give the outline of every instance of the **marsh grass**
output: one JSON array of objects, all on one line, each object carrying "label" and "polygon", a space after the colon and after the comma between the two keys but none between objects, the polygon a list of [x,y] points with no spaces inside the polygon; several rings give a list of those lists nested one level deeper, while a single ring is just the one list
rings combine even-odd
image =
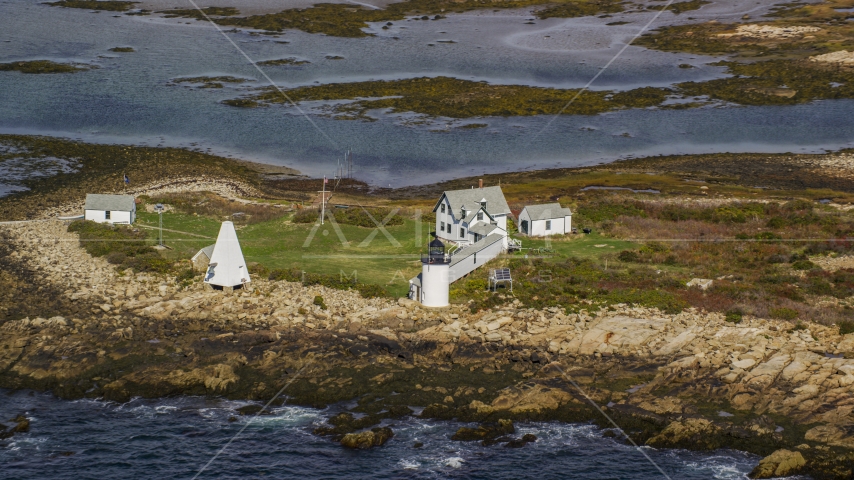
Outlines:
[{"label": "marsh grass", "polygon": [[214,82],[219,83],[242,83],[252,81],[251,79],[229,76],[202,76],[200,77],[178,77],[171,79],[171,83],[210,83]]},{"label": "marsh grass", "polygon": [[283,58],[281,59],[277,59],[269,60],[258,62],[258,65],[265,66],[296,66],[308,64],[312,63],[306,60],[301,60],[294,58]]},{"label": "marsh grass", "polygon": [[97,68],[98,66],[81,64],[59,63],[47,60],[35,60],[33,61],[21,61],[5,63],[0,63],[0,71],[16,71],[26,74],[45,74],[74,73],[89,70]]},{"label": "marsh grass", "polygon": [[[702,0],[687,0],[689,1],[677,2],[673,3],[666,7],[666,10],[670,11],[677,15],[689,11],[696,10],[700,8],[704,5],[711,3],[710,1]],[[651,5],[646,8],[653,10],[660,10],[660,7],[655,5]]]},{"label": "marsh grass", "polygon": [[[566,107],[564,113],[591,115],[622,108],[644,108],[660,104],[672,91],[662,88],[644,87],[625,92],[612,92],[588,91],[575,98],[579,90],[507,85],[492,85],[487,83],[444,77],[423,77],[411,79],[384,81],[370,81],[298,87],[287,91],[289,97],[295,102],[312,101],[351,100],[351,102],[333,107],[336,112],[362,116],[373,109],[389,109],[394,112],[414,112],[437,117],[464,118],[484,116],[522,116],[556,114]],[[275,89],[265,87],[255,94],[243,98],[225,101],[228,105],[254,107],[263,104],[290,103]],[[574,97],[574,103],[568,105]]]},{"label": "marsh grass", "polygon": [[218,18],[213,21],[225,25],[258,29],[274,32],[280,32],[286,29],[296,29],[311,33],[321,33],[333,36],[346,37],[363,37],[372,35],[364,31],[370,22],[384,22],[404,20],[411,15],[416,20],[438,20],[445,17],[441,14],[465,12],[480,9],[511,9],[550,5],[534,13],[541,18],[560,17],[575,17],[619,12],[623,9],[619,2],[610,0],[510,0],[499,2],[484,2],[476,0],[409,0],[389,4],[380,10],[349,4],[316,4],[309,8],[295,8],[276,13],[241,17]]},{"label": "marsh grass", "polygon": [[718,65],[726,66],[733,77],[711,80],[703,82],[686,82],[676,85],[684,94],[690,96],[706,95],[711,98],[746,105],[789,105],[824,99],[833,99],[854,98],[854,68],[833,68],[807,61],[772,60],[763,62],[749,63],[722,62]]},{"label": "marsh grass", "polygon": [[112,11],[123,12],[131,9],[139,2],[110,0],[63,0],[55,2],[51,2],[45,3],[48,5],[69,8],[87,9],[92,10]]},{"label": "marsh grass", "polygon": [[233,7],[206,7],[201,9],[202,11],[195,9],[182,9],[178,8],[170,10],[160,11],[156,12],[164,15],[165,18],[193,18],[197,20],[205,20],[205,15],[212,17],[222,17],[235,16],[240,14],[239,10]]}]

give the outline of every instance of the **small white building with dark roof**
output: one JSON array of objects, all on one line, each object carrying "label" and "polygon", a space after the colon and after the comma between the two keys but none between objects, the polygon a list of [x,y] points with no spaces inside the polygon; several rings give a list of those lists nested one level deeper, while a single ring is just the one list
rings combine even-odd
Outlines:
[{"label": "small white building with dark roof", "polygon": [[201,249],[192,257],[191,261],[195,270],[200,271],[205,271],[207,270],[212,257],[215,246],[215,245],[210,245]]},{"label": "small white building with dark roof", "polygon": [[572,213],[570,209],[562,207],[559,203],[550,203],[552,204],[530,205],[523,208],[518,217],[519,222],[518,227],[519,233],[530,236],[562,235],[572,232]]},{"label": "small white building with dark roof", "polygon": [[132,195],[87,194],[84,209],[84,219],[93,221],[99,223],[122,224],[131,224],[135,221],[136,211],[136,204],[135,199]]}]

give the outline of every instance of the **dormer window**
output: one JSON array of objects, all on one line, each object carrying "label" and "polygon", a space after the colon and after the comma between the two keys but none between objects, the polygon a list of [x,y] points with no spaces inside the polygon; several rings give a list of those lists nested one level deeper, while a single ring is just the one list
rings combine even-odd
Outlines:
[{"label": "dormer window", "polygon": [[446,213],[446,207],[444,203],[442,203],[441,206],[441,213]]},{"label": "dormer window", "polygon": [[480,221],[484,220],[483,219],[483,212],[478,212],[477,216],[477,220]]}]

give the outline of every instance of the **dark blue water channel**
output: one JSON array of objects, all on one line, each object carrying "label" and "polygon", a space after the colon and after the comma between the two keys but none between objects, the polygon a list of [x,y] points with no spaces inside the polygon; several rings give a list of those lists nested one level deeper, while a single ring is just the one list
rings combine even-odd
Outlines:
[{"label": "dark blue water channel", "polygon": [[[539,440],[520,449],[450,441],[451,436],[461,424],[412,417],[386,422],[396,434],[386,445],[366,451],[350,451],[311,432],[338,411],[334,406],[325,410],[288,406],[274,408],[272,415],[258,417],[198,478],[373,478],[558,479],[659,479],[664,477],[637,450],[605,436],[597,427],[581,424],[535,423],[517,424],[517,435],[533,433]],[[188,397],[154,400],[134,400],[124,405],[96,400],[66,401],[44,393],[0,391],[0,420],[5,421],[22,413],[31,419],[31,431],[0,442],[0,479],[192,478],[249,420],[234,411],[248,402]],[[758,463],[759,457],[735,451],[698,452],[646,449],[646,453],[673,479],[742,479]],[[233,415],[240,417],[235,423],[227,420]],[[422,448],[414,448],[415,442],[424,443]]]}]

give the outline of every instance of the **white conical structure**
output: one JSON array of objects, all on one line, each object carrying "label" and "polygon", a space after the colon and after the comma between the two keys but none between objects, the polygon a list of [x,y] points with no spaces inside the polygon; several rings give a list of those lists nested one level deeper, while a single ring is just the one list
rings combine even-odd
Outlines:
[{"label": "white conical structure", "polygon": [[250,282],[250,277],[235,230],[233,222],[227,221],[222,224],[210,261],[204,282],[213,285],[224,287],[236,287]]}]

